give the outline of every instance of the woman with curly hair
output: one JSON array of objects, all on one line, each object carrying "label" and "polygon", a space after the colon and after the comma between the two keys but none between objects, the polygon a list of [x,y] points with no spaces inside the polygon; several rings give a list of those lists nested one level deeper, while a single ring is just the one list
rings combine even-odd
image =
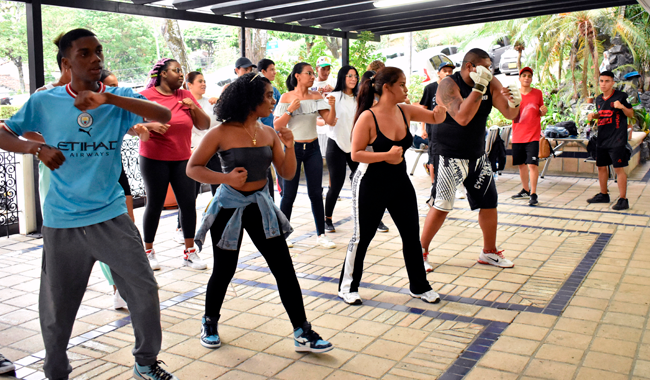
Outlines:
[{"label": "woman with curly hair", "polygon": [[[304,169],[308,193],[316,226],[318,244],[325,248],[335,248],[335,244],[325,235],[324,210],[322,198],[322,185],[323,167],[322,156],[317,136],[317,118],[319,114],[328,125],[336,125],[335,97],[330,96],[325,101],[319,92],[308,90],[314,83],[315,77],[313,67],[304,61],[295,65],[286,82],[287,87],[290,91],[282,95],[274,113],[275,117],[274,126],[277,130],[287,127],[293,132],[296,143],[294,147],[297,163],[295,175],[292,180],[284,180],[281,208],[282,212],[290,219],[300,180],[301,167],[304,163]],[[287,244],[292,247],[293,243],[290,239]]]},{"label": "woman with curly hair", "polygon": [[182,265],[195,269],[207,269],[206,265],[199,257],[194,246],[194,234],[196,225],[195,192],[195,182],[186,175],[186,167],[191,154],[191,138],[193,125],[200,129],[207,129],[210,125],[210,118],[202,109],[190,91],[181,89],[184,79],[181,66],[175,59],[162,59],[156,63],[150,73],[151,79],[146,88],[141,94],[150,100],[169,108],[172,112],[172,118],[166,126],[159,123],[144,124],[149,130],[155,130],[148,142],[140,144],[140,166],[147,196],[147,202],[144,214],[143,229],[146,252],[153,270],[159,270],[160,266],[153,245],[165,199],[170,183],[182,215],[181,222],[185,240],[185,247]]},{"label": "woman with curly hair", "polygon": [[[271,114],[276,103],[273,97],[273,88],[269,80],[258,74],[249,73],[238,78],[223,92],[216,105],[216,113],[223,124],[209,131],[191,157],[187,169],[187,174],[197,181],[204,183],[221,184],[206,211],[196,237],[197,245],[201,248],[209,228],[212,240],[214,263],[213,272],[207,285],[205,313],[202,319],[202,329],[200,343],[206,348],[218,348],[222,344],[217,330],[221,307],[229,284],[236,270],[244,229],[266,261],[276,280],[281,300],[293,325],[296,351],[321,353],[329,351],[334,347],[313,331],[306,317],[300,286],[295,273],[285,237],[293,231],[287,219],[272,201],[268,191],[267,172],[272,162],[281,177],[289,180],[294,176],[296,169],[293,133],[287,127],[277,127],[278,133],[258,120]],[[223,173],[213,171],[205,166],[216,152],[221,158]]]}]

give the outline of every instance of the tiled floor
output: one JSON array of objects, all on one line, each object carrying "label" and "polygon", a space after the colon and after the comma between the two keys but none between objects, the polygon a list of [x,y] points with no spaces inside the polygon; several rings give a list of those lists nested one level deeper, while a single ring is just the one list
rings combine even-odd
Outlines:
[{"label": "tiled floor", "polygon": [[[505,174],[496,179],[500,195],[498,245],[516,265],[512,270],[483,266],[475,262],[482,242],[476,214],[461,200],[432,244],[430,259],[436,269],[427,276],[444,300],[435,306],[410,297],[399,237],[388,213],[383,220],[392,230],[377,234],[366,257],[361,294],[364,306],[348,306],[335,297],[346,246],[352,233],[349,184],[344,188],[334,216],[338,231],[330,236],[337,244],[336,250],[317,249],[311,212],[305,186],[301,188],[293,213],[294,237],[300,238],[292,252],[309,318],[318,332],[337,346],[327,355],[295,354],[290,325],[265,262],[247,237],[244,241],[238,269],[222,311],[219,329],[224,345],[216,350],[203,349],[198,340],[209,271],[194,271],[180,266],[181,247],[170,239],[176,222],[176,211],[164,211],[155,245],[163,268],[155,274],[159,284],[163,325],[163,351],[159,356],[180,379],[462,379],[650,379],[650,334],[647,330],[650,299],[650,196],[642,197],[648,184],[639,180],[630,181],[628,194],[632,208],[626,213],[613,212],[605,205],[587,205],[586,199],[599,191],[595,179],[548,176],[539,183],[540,207],[531,208],[508,197],[520,189],[517,176]],[[0,352],[17,363],[19,379],[42,379],[43,349],[37,310],[42,241],[16,235],[0,239]],[[96,266],[75,325],[69,351],[76,379],[126,379],[131,377],[133,333],[127,311],[112,311],[112,291]],[[427,208],[428,183],[421,167],[412,178],[419,198],[422,224]],[[212,266],[212,251],[209,244],[201,256]],[[642,179],[650,166],[639,167],[632,178]],[[204,205],[209,198],[202,194],[198,205]],[[143,209],[138,209],[135,220],[141,221]],[[616,185],[609,183],[614,196],[618,194]]]}]

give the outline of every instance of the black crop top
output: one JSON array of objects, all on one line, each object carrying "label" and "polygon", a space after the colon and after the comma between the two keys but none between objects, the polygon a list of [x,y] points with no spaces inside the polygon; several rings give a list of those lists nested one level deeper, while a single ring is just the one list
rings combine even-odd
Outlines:
[{"label": "black crop top", "polygon": [[223,173],[230,173],[234,168],[241,167],[245,168],[248,174],[246,182],[252,182],[267,179],[267,171],[272,162],[273,155],[271,146],[264,146],[262,147],[255,147],[233,148],[218,152],[221,163]]}]

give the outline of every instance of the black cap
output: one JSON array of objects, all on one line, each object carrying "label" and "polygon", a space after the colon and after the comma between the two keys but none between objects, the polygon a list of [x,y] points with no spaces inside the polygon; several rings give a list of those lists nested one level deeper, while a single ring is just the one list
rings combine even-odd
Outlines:
[{"label": "black cap", "polygon": [[235,63],[235,68],[244,68],[251,67],[257,68],[257,66],[252,63],[249,58],[244,57],[240,57],[242,58],[237,59]]}]

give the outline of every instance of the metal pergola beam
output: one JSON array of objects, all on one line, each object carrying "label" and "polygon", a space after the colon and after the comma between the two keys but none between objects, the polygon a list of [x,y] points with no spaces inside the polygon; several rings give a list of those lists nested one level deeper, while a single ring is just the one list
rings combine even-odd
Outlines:
[{"label": "metal pergola beam", "polygon": [[[176,9],[183,10],[193,9],[216,5],[218,4],[225,3],[232,1],[233,0],[174,0],[172,4]],[[138,0],[133,0],[134,2]]]},{"label": "metal pergola beam", "polygon": [[[129,3],[104,0],[42,0],[40,4],[86,10],[100,11],[148,17],[171,19],[232,26],[258,29],[279,31],[293,33],[335,37],[343,39],[346,35],[355,40],[360,36],[356,33],[347,33],[340,31],[294,25],[252,20],[248,20],[244,18],[221,16],[197,12],[191,12],[168,8],[154,6],[140,5]],[[9,0],[12,1],[25,3],[28,1],[22,0]],[[379,40],[376,35],[376,40]]]},{"label": "metal pergola beam", "polygon": [[[374,9],[376,9],[372,3],[373,2],[366,2],[364,3],[354,4],[331,8],[324,10],[317,10],[290,15],[273,17],[273,21],[280,23],[285,23],[298,21],[303,26],[303,21],[307,21],[313,18],[325,15],[329,17],[343,19],[349,14],[357,13]],[[318,25],[317,23],[312,25]]]},{"label": "metal pergola beam", "polygon": [[368,3],[370,0],[328,0],[323,2],[304,4],[305,5],[297,5],[279,8],[265,11],[253,12],[247,12],[246,18],[253,19],[262,19],[292,15],[312,11],[316,8],[320,8],[325,7],[329,8],[343,6],[347,6],[362,3]]},{"label": "metal pergola beam", "polygon": [[[528,12],[520,12],[516,13],[516,18],[532,17],[553,14],[559,12],[573,12],[594,9],[637,4],[634,0],[593,0],[586,3],[581,3],[577,5],[573,2],[558,10],[557,6],[551,10],[540,10],[539,8]],[[466,18],[456,21],[446,22],[440,20],[433,25],[427,25],[416,27],[405,25],[398,27],[391,28],[377,29],[376,33],[381,34],[389,34],[410,32],[456,26],[468,25],[476,23],[499,21],[505,19],[502,14],[486,17],[480,17],[468,19]]]},{"label": "metal pergola beam", "polygon": [[[454,11],[456,12],[447,11],[443,13],[434,11],[422,12],[418,14],[402,14],[369,19],[357,22],[356,25],[340,27],[344,30],[370,30],[383,34],[386,30],[397,29],[400,27],[410,27],[415,28],[423,26],[436,26],[441,23],[447,23],[458,20],[469,23],[468,19],[483,19],[487,17],[501,15],[502,19],[519,18],[519,14],[536,10],[544,12],[553,13],[564,4],[567,4],[565,0],[544,0],[518,7],[513,7],[513,2],[504,1],[502,5],[490,7],[482,10],[478,17],[475,10]],[[582,4],[587,6],[597,3],[606,3],[602,0],[575,0],[568,5],[574,7]]]},{"label": "metal pergola beam", "polygon": [[[31,3],[26,3],[27,42],[28,46],[28,60],[30,87],[30,93],[34,93],[36,90],[44,85],[44,63],[42,58],[43,54],[42,12],[41,0],[32,0]],[[38,58],[40,54],[41,59]]]},{"label": "metal pergola beam", "polygon": [[285,5],[289,6],[293,3],[298,3],[306,1],[304,0],[266,0],[262,1],[252,1],[244,3],[233,5],[229,5],[225,4],[211,7],[211,11],[215,14],[220,15],[224,15],[262,9],[275,6],[281,5]]}]

